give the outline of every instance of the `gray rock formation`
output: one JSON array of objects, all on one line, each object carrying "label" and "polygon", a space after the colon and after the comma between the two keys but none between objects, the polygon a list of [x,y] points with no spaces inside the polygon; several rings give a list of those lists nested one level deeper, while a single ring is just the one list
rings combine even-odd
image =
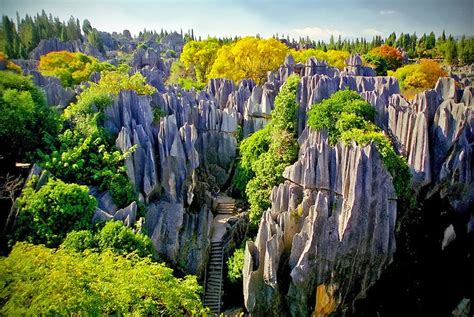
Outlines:
[{"label": "gray rock formation", "polygon": [[389,101],[389,124],[388,129],[398,142],[398,150],[405,155],[412,170],[414,185],[418,189],[424,186],[431,188],[428,196],[441,190],[441,197],[447,197],[454,209],[460,213],[468,212],[474,205],[474,191],[472,183],[472,150],[474,146],[473,128],[474,124],[473,113],[474,109],[472,88],[466,88],[462,94],[456,90],[453,79],[441,78],[436,85],[435,89],[426,91],[417,95],[412,101],[408,101],[399,95],[393,95]]},{"label": "gray rock formation", "polygon": [[43,89],[48,105],[59,108],[63,109],[69,105],[76,97],[76,93],[73,89],[68,87],[64,88],[61,84],[59,79],[55,77],[43,76],[38,71],[34,70],[28,70],[24,73],[31,75],[34,83],[38,86]]},{"label": "gray rock formation", "polygon": [[341,74],[341,76],[376,76],[375,70],[371,67],[363,66],[362,61],[362,60],[359,54],[351,54],[346,60],[345,62],[346,66]]},{"label": "gray rock formation", "polygon": [[29,57],[31,59],[39,60],[41,55],[44,55],[50,52],[55,51],[63,51],[63,50],[71,52],[84,52],[84,48],[82,42],[78,40],[63,42],[58,39],[50,39],[46,40],[44,39],[40,41],[37,47],[30,52]]},{"label": "gray rock formation", "polygon": [[[394,231],[396,216],[396,196],[390,175],[385,168],[375,147],[371,145],[364,147],[338,144],[334,147],[328,145],[326,135],[306,129],[299,138],[300,150],[298,161],[284,171],[285,182],[274,188],[272,194],[272,208],[264,213],[255,242],[247,241],[243,276],[245,305],[249,312],[257,316],[278,314],[283,307],[288,307],[291,316],[307,316],[313,311],[321,314],[322,304],[317,302],[316,308],[307,306],[314,295],[329,298],[333,309],[346,307],[357,297],[363,296],[368,288],[374,284],[385,267],[390,262],[395,249]],[[279,273],[283,266],[287,266],[289,270],[284,270]]]}]

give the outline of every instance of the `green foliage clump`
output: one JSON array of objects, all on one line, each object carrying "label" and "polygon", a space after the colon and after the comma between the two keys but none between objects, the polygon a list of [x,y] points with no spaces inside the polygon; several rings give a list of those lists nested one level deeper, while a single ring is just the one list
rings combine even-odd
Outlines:
[{"label": "green foliage clump", "polygon": [[103,252],[106,250],[110,250],[116,254],[123,255],[127,255],[135,252],[138,256],[143,257],[152,256],[154,248],[149,237],[141,233],[134,233],[132,229],[127,227],[120,221],[107,221],[102,229],[95,234],[89,230],[73,231],[68,233],[61,247],[65,249],[72,250],[76,252],[83,252],[87,250],[92,251]]},{"label": "green foliage clump", "polygon": [[387,60],[383,57],[379,55],[375,55],[370,53],[368,53],[364,55],[364,59],[365,61],[373,66],[378,76],[386,76],[387,74],[388,68],[389,70]]},{"label": "green foliage clump", "polygon": [[257,224],[260,220],[262,213],[271,206],[270,197],[272,188],[278,184],[283,180],[282,174],[286,166],[290,165],[296,160],[298,152],[298,145],[296,139],[297,111],[298,105],[296,99],[296,95],[299,82],[299,77],[295,75],[288,78],[275,100],[275,108],[272,112],[272,120],[265,128],[256,132],[246,139],[242,141],[240,148],[241,158],[234,180],[234,184],[241,190],[245,188],[245,193],[250,204],[249,216],[252,223]]},{"label": "green foliage clump", "polygon": [[59,115],[52,109],[47,106],[43,93],[35,86],[29,77],[24,76],[8,71],[0,71],[0,156],[9,161],[12,161],[31,158],[36,149],[46,147],[45,137],[50,136],[54,137],[58,134],[61,127],[61,123]]},{"label": "green foliage clump", "polygon": [[125,257],[115,254],[109,250],[100,253],[94,252],[77,253],[62,249],[56,250],[24,243],[17,243],[8,257],[0,258],[0,299],[1,305],[0,314],[6,316],[77,316],[81,315],[88,316],[113,315],[118,316],[200,316],[208,314],[199,297],[202,290],[195,276],[187,276],[183,278],[175,278],[171,269],[160,263],[155,263],[149,258],[143,258],[133,255]]},{"label": "green foliage clump", "polygon": [[228,275],[229,280],[233,283],[236,283],[242,280],[242,273],[244,262],[244,248],[238,248],[240,249],[236,249],[232,256],[229,257],[227,261]]},{"label": "green foliage clump", "polygon": [[411,174],[408,165],[403,157],[396,154],[388,137],[373,123],[375,114],[373,107],[360,96],[357,92],[348,90],[335,92],[330,98],[325,100],[318,104],[313,105],[308,114],[308,126],[314,129],[326,129],[328,132],[328,137],[331,144],[336,144],[339,140],[348,143],[353,141],[362,146],[364,146],[372,142],[374,143],[383,161],[385,166],[392,176],[395,190],[399,198],[407,202],[412,200],[412,195],[409,184],[411,178]]},{"label": "green foliage clump", "polygon": [[68,182],[72,182],[84,185],[90,185],[97,186],[100,191],[104,191],[109,189],[114,201],[119,207],[123,207],[135,200],[137,195],[132,185],[129,181],[126,175],[126,168],[123,162],[127,156],[133,152],[134,148],[124,153],[117,149],[113,148],[102,131],[97,131],[87,137],[75,131],[67,130],[58,137],[58,145],[51,145],[51,154],[41,154],[43,161],[42,166],[59,178]]},{"label": "green foliage clump", "polygon": [[79,230],[89,228],[91,220],[97,204],[95,198],[89,195],[87,187],[74,184],[67,184],[60,180],[49,179],[48,182],[35,191],[35,180],[33,179],[26,187],[18,201],[18,206],[19,212],[15,223],[14,234],[15,240],[25,240],[32,243],[40,244],[44,244],[48,246],[57,246],[65,237],[67,232],[74,230]]},{"label": "green foliage clump", "polygon": [[129,228],[123,225],[123,223],[119,221],[111,221],[106,223],[104,227],[100,230],[96,236],[97,245],[100,250],[110,249],[115,253],[125,255],[130,253],[136,251],[139,256],[143,257],[153,254],[153,246],[150,238],[143,234],[136,234]]},{"label": "green foliage clump", "polygon": [[88,80],[90,76],[93,72],[99,72],[105,70],[114,70],[116,67],[106,62],[100,62],[95,58],[79,52],[73,53],[66,51],[53,51],[40,57],[38,68],[42,75],[49,76],[54,76],[59,78],[63,86],[67,87],[75,85]]},{"label": "green foliage clump", "polygon": [[320,103],[312,106],[308,113],[308,117],[307,122],[310,127],[318,130],[327,128],[329,140],[333,145],[339,140],[341,133],[352,128],[363,128],[367,122],[374,122],[375,112],[373,107],[364,100],[357,92],[349,90],[336,91],[330,98],[324,100]]}]

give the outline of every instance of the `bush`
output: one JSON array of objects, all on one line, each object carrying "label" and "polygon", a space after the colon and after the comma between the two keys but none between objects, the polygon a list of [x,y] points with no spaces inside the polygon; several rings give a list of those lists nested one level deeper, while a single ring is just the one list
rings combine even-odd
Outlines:
[{"label": "bush", "polygon": [[111,190],[111,194],[114,201],[119,207],[123,207],[135,200],[137,195],[134,190],[133,186],[129,181],[126,175],[126,168],[123,162],[127,156],[131,154],[135,148],[123,153],[111,145],[102,131],[97,131],[85,138],[75,131],[67,130],[58,137],[58,145],[52,146],[50,154],[41,154],[42,158],[42,166],[59,178],[68,182],[72,182],[84,185],[90,185],[97,186],[100,191]]},{"label": "bush", "polygon": [[95,238],[91,230],[81,230],[79,231],[73,231],[69,232],[61,245],[61,249],[62,248],[76,252],[82,252],[86,250],[96,250],[96,245]]},{"label": "bush", "polygon": [[238,248],[240,249],[236,249],[232,256],[229,257],[227,261],[228,275],[229,280],[233,283],[237,283],[241,281],[242,279],[242,272],[244,264],[244,248]]},{"label": "bush", "polygon": [[96,236],[97,245],[100,251],[101,250],[111,249],[114,253],[126,255],[136,251],[139,256],[144,257],[153,255],[154,248],[150,239],[150,238],[143,234],[136,234],[129,228],[119,221],[108,221],[105,225],[98,233]]},{"label": "bush", "polygon": [[368,53],[363,56],[365,61],[375,69],[377,75],[380,76],[386,76],[387,74],[388,68],[388,64],[387,60],[383,57],[382,56],[369,53]]},{"label": "bush", "polygon": [[47,106],[43,93],[35,86],[29,77],[24,76],[8,71],[0,71],[0,156],[3,156],[5,160],[12,162],[23,159],[32,159],[34,152],[39,148],[43,148],[46,146],[45,137],[54,137],[58,134],[61,127],[61,122],[58,114]]},{"label": "bush", "polygon": [[0,299],[1,305],[0,314],[6,316],[72,316],[128,315],[139,316],[200,316],[208,314],[200,300],[201,289],[195,276],[187,276],[182,279],[174,278],[172,270],[163,264],[155,263],[150,259],[131,255],[126,257],[117,255],[108,250],[101,253],[87,252],[80,254],[66,250],[54,250],[41,246],[36,246],[25,243],[17,243],[8,257],[0,259]]},{"label": "bush", "polygon": [[104,225],[95,235],[92,231],[88,230],[75,231],[69,232],[61,246],[61,248],[78,252],[90,251],[97,252],[102,252],[109,250],[119,255],[128,255],[134,252],[141,257],[153,256],[154,252],[154,248],[149,237],[141,233],[134,233],[132,229],[127,227],[120,221],[107,221]]},{"label": "bush", "polygon": [[48,246],[56,246],[60,244],[70,230],[77,230],[86,229],[90,227],[91,220],[97,204],[95,198],[89,195],[87,187],[74,184],[67,184],[60,180],[51,179],[37,191],[35,191],[35,178],[26,187],[18,201],[18,206],[19,210],[17,219],[15,223],[14,236],[16,240],[25,240],[32,243],[39,244],[44,244]]},{"label": "bush", "polygon": [[318,104],[313,105],[308,114],[308,126],[314,129],[327,129],[329,142],[332,144],[342,141],[348,143],[353,141],[362,146],[364,146],[372,142],[374,143],[386,168],[392,176],[395,190],[399,198],[404,201],[409,202],[412,200],[412,193],[409,184],[411,178],[411,174],[408,165],[403,157],[396,154],[388,137],[373,123],[375,114],[373,107],[354,91],[345,90],[334,93],[330,98],[325,100]]}]

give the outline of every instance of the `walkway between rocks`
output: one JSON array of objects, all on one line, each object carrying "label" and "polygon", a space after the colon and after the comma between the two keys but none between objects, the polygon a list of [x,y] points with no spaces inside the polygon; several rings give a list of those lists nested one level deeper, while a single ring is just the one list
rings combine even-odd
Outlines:
[{"label": "walkway between rocks", "polygon": [[206,275],[204,301],[204,305],[210,308],[212,313],[219,315],[221,311],[223,290],[223,277],[224,259],[222,239],[227,231],[227,220],[234,216],[235,208],[235,200],[227,196],[221,195],[216,200],[217,205],[216,209],[217,213],[213,221],[212,227],[211,248],[209,260]]}]

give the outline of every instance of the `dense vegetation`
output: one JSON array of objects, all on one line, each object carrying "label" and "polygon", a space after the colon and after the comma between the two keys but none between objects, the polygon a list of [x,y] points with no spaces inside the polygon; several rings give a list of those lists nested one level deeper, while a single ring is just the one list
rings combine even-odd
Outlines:
[{"label": "dense vegetation", "polygon": [[350,53],[348,51],[338,50],[333,50],[324,51],[320,49],[306,49],[302,50],[290,49],[289,52],[294,58],[296,62],[305,63],[309,58],[314,57],[319,60],[325,60],[329,66],[336,67],[341,70],[345,67],[345,60],[349,57]]},{"label": "dense vegetation", "polygon": [[412,96],[416,93],[434,87],[439,77],[447,76],[447,73],[441,68],[439,64],[432,60],[427,59],[423,59],[417,64],[409,64],[397,69],[396,71],[390,71],[388,74],[397,78],[400,86],[405,96]]},{"label": "dense vegetation", "polygon": [[229,280],[233,283],[236,283],[241,282],[242,278],[242,271],[244,264],[244,253],[245,249],[246,248],[243,247],[236,249],[232,256],[229,257],[227,261],[228,275]]},{"label": "dense vegetation", "polygon": [[79,84],[84,81],[87,81],[93,72],[99,72],[106,69],[111,70],[115,68],[111,64],[104,62],[99,62],[96,58],[80,53],[73,53],[65,51],[54,51],[44,55],[42,55],[39,62],[38,69],[44,76],[53,76],[57,77],[61,80],[61,84],[66,87]]},{"label": "dense vegetation", "polygon": [[17,243],[8,257],[0,259],[0,300],[2,304],[0,314],[7,316],[30,315],[127,315],[142,316],[149,315],[162,316],[205,315],[206,312],[201,303],[199,294],[202,290],[195,277],[190,276],[180,279],[173,277],[172,270],[159,263],[155,263],[149,258],[142,258],[132,254],[126,257],[115,254],[111,251],[77,253],[67,249],[56,250],[24,243]]},{"label": "dense vegetation", "polygon": [[297,134],[296,128],[297,122],[297,111],[298,107],[296,96],[299,83],[299,77],[295,75],[289,77],[282,87],[279,93],[275,99],[275,107],[272,113],[272,120],[265,128],[258,131],[242,141],[240,146],[241,160],[238,167],[234,181],[237,187],[245,191],[250,207],[249,213],[250,221],[254,224],[258,224],[262,214],[266,209],[270,207],[270,196],[272,188],[284,180],[282,175],[284,168],[295,161],[298,153],[298,145],[296,140]]},{"label": "dense vegetation", "polygon": [[36,149],[41,149],[46,146],[45,137],[53,137],[57,135],[61,127],[59,115],[50,109],[47,105],[42,91],[38,89],[28,77],[9,71],[0,71],[0,154],[5,161],[14,163],[15,161],[32,159],[34,153]]},{"label": "dense vegetation", "polygon": [[77,252],[91,251],[98,252],[103,252],[106,250],[110,250],[116,254],[123,255],[134,253],[141,257],[153,256],[154,250],[152,243],[149,237],[142,233],[134,233],[133,229],[126,227],[121,221],[108,221],[96,234],[91,230],[70,231],[60,247]]},{"label": "dense vegetation", "polygon": [[365,56],[364,54],[364,59],[375,68],[377,75],[386,76],[388,70],[395,70],[401,66],[404,62],[403,57],[401,51],[391,46],[387,45],[382,45],[371,49]]},{"label": "dense vegetation", "polygon": [[95,198],[89,195],[87,187],[74,184],[67,184],[60,180],[49,179],[43,186],[36,190],[38,179],[34,177],[23,190],[22,194],[17,203],[19,211],[16,219],[14,236],[15,240],[22,241],[26,241],[37,244],[44,244],[48,246],[58,246],[66,236],[67,232],[74,230],[88,229],[97,204]]},{"label": "dense vegetation", "polygon": [[313,105],[308,114],[308,126],[316,130],[326,129],[330,143],[334,144],[340,141],[347,143],[354,141],[359,145],[364,146],[372,142],[375,144],[387,169],[393,177],[394,187],[399,199],[407,202],[411,202],[412,196],[410,183],[411,175],[408,165],[403,157],[396,154],[388,136],[383,133],[374,123],[375,110],[371,105],[360,96],[357,92],[348,90],[343,90],[335,93],[329,98],[317,104]]}]

